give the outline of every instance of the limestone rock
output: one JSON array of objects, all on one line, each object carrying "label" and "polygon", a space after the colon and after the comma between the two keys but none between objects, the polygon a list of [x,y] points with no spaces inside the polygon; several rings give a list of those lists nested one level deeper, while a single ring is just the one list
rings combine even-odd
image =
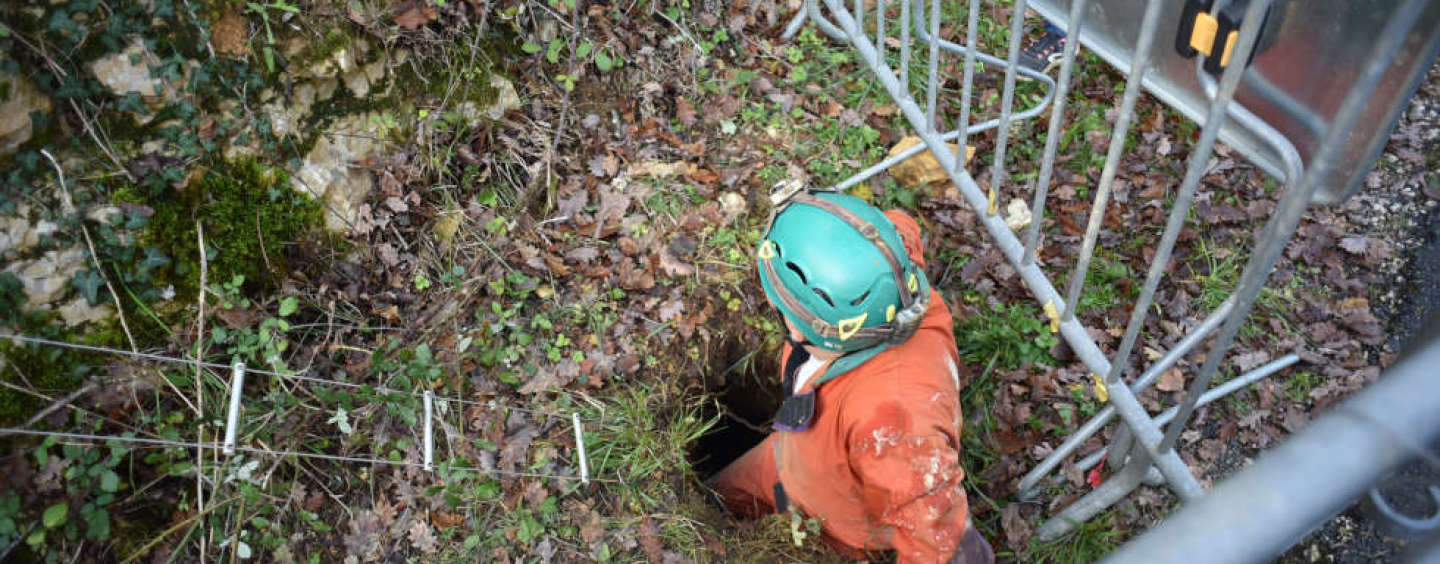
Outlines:
[{"label": "limestone rock", "polygon": [[342,75],[341,78],[346,86],[356,98],[362,98],[368,95],[372,86],[378,85],[383,79],[387,70],[387,60],[383,59],[359,67]]},{"label": "limestone rock", "polygon": [[494,102],[483,108],[474,102],[467,101],[457,105],[456,111],[464,119],[470,121],[477,121],[483,117],[493,120],[500,120],[507,112],[520,108],[521,102],[518,93],[513,84],[502,76],[491,74],[490,79],[490,84],[496,91]]},{"label": "limestone rock", "polygon": [[148,105],[162,102],[165,97],[173,96],[173,89],[166,86],[161,78],[151,74],[150,68],[159,66],[161,62],[158,57],[148,50],[141,39],[137,38],[123,51],[102,57],[91,63],[89,68],[96,78],[116,96],[124,96],[131,92],[138,92]]},{"label": "limestone rock", "polygon": [[316,198],[326,210],[325,223],[328,228],[348,233],[357,220],[360,208],[375,184],[373,175],[364,162],[380,150],[383,144],[371,123],[372,113],[350,115],[339,119],[321,135],[292,179],[293,189]]},{"label": "limestone rock", "polygon": [[0,98],[0,155],[8,154],[30,139],[34,132],[31,117],[32,112],[48,113],[52,107],[51,101],[45,96],[28,80],[20,76],[8,73],[0,73],[0,92],[5,95]]},{"label": "limestone rock", "polygon": [[106,319],[114,315],[114,307],[107,303],[102,303],[96,306],[90,306],[87,300],[82,297],[78,297],[57,309],[67,327],[74,327],[86,323]]},{"label": "limestone rock", "polygon": [[[369,43],[363,39],[356,38],[335,49],[324,57],[311,63],[297,72],[296,76],[303,79],[318,78],[336,78],[353,72],[360,68],[362,58],[371,51]],[[292,56],[300,56],[304,49],[305,44],[303,40],[298,43],[292,45],[286,50],[293,52]]]},{"label": "limestone rock", "polygon": [[743,196],[736,192],[728,191],[719,196],[720,207],[728,222],[746,212],[747,204]]},{"label": "limestone rock", "polygon": [[272,129],[277,136],[282,137],[299,132],[301,123],[309,116],[315,104],[329,99],[336,91],[337,81],[331,78],[303,82],[295,86],[289,100],[279,97],[275,97],[263,106],[263,110],[270,119]]},{"label": "limestone rock", "polygon": [[30,306],[38,306],[52,303],[61,298],[69,287],[69,282],[74,275],[86,266],[86,252],[78,246],[59,251],[51,250],[36,260],[16,262],[5,270],[12,272],[22,283]]},{"label": "limestone rock", "polygon": [[20,205],[15,216],[0,216],[0,258],[12,259],[19,254],[38,245],[40,237],[54,234],[58,229],[58,225],[51,221],[43,219],[32,223],[29,219],[29,206]]}]

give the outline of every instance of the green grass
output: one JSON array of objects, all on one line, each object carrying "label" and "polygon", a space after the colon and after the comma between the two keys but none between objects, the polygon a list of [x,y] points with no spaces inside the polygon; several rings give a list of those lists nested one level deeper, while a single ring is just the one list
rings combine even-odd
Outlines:
[{"label": "green grass", "polygon": [[[1032,540],[1025,550],[1018,554],[1011,554],[1018,562],[1035,563],[1062,563],[1095,562],[1107,555],[1120,545],[1125,535],[1124,531],[1118,529],[1113,523],[1115,511],[1111,510],[1080,524],[1073,530],[1057,539],[1047,542]],[[997,555],[1006,555],[1004,550]]]}]

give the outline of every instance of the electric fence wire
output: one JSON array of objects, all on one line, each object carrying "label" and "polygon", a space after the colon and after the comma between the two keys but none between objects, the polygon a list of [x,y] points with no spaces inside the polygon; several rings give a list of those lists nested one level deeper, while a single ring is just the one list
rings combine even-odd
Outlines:
[{"label": "electric fence wire", "polygon": [[[139,437],[109,436],[79,433],[44,431],[30,429],[0,428],[0,436],[13,434],[101,442],[114,441],[155,446],[220,450],[224,448],[222,444],[180,441]],[[289,450],[268,449],[236,444],[232,449],[236,451],[262,455],[290,456],[342,462],[415,468],[428,471],[425,464],[419,462],[397,461],[366,457],[337,455]],[[464,466],[449,466],[450,471],[474,472],[484,475],[499,475],[534,478],[569,480],[586,480],[605,483],[621,483],[618,479],[526,472]]]},{"label": "electric fence wire", "polygon": [[[0,335],[1,337],[34,344],[159,361],[225,370],[230,370],[233,366],[218,363],[173,357],[162,355],[54,340],[12,333]],[[246,373],[266,375],[295,380],[354,389],[368,389],[379,393],[408,395],[419,398],[421,394],[384,387],[333,380],[303,375],[306,370],[290,373],[258,369],[245,367]],[[481,401],[435,396],[435,400],[460,404],[482,406],[494,409],[504,409],[552,417],[570,418],[571,414],[508,405],[493,400]]]}]

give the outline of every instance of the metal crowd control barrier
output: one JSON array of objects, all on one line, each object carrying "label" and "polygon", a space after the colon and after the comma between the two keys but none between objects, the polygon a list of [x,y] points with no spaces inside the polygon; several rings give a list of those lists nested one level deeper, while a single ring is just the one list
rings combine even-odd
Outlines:
[{"label": "metal crowd control barrier", "polygon": [[[1430,332],[1409,355],[1390,367],[1377,382],[1336,407],[1281,444],[1262,454],[1253,465],[1217,486],[1206,498],[1185,508],[1108,557],[1106,562],[1148,564],[1171,562],[1260,562],[1270,560],[1351,502],[1392,469],[1416,455],[1429,464],[1440,466],[1440,459],[1425,450],[1440,437],[1440,379],[1435,378],[1435,366],[1440,363],[1440,317],[1434,317]],[[1440,545],[1421,543],[1412,546],[1409,561],[1433,562],[1440,558]],[[1440,517],[1431,517],[1420,532],[1440,540]],[[1409,518],[1391,515],[1387,518],[1418,522]]]},{"label": "metal crowd control barrier", "polygon": [[[1067,41],[1056,81],[1017,66],[1028,0],[1014,0],[1006,59],[980,53],[976,46],[980,0],[968,0],[965,43],[957,44],[940,38],[941,1],[913,0],[888,8],[886,1],[808,0],[786,29],[787,38],[809,21],[830,37],[854,48],[923,142],[832,187],[846,189],[927,148],[1040,304],[1055,312],[1057,329],[1078,357],[1108,388],[1108,405],[1020,481],[1020,498],[1034,497],[1043,479],[1117,414],[1124,423],[1114,435],[1108,452],[1119,472],[1042,525],[1036,532],[1041,539],[1056,538],[1114,503],[1147,480],[1162,481],[1186,503],[1202,498],[1203,489],[1173,448],[1196,406],[1243,387],[1296,361],[1293,354],[1263,366],[1207,393],[1210,383],[1308,204],[1341,200],[1372,165],[1399,112],[1435,56],[1440,2],[1349,3],[1339,0],[1302,3],[1280,0],[1227,1],[1071,0],[1062,8],[1058,0],[1036,0],[1034,7],[1128,76],[1083,240],[1063,295],[1037,264],[1036,251],[1079,42]],[[1256,235],[1253,252],[1231,297],[1131,383],[1121,378],[1218,139],[1226,141],[1285,184],[1277,209]],[[1142,87],[1199,122],[1202,128],[1177,189],[1166,225],[1117,351],[1108,359],[1075,315],[1130,127]],[[1032,220],[1021,241],[997,212],[1000,191],[1019,192],[1026,187],[1009,185],[1005,158],[1011,122],[1037,115],[1051,105],[1046,141],[1033,191]],[[1135,396],[1206,338],[1210,348],[1178,406],[1153,419]],[[972,125],[971,99],[976,61],[1004,69],[999,118]],[[1189,61],[1178,54],[1181,7],[1188,18],[1202,12],[1220,27],[1204,56]],[[967,135],[989,128],[997,128],[988,194],[963,166]],[[964,61],[959,117],[949,130],[946,112],[938,110],[940,56],[961,55]],[[1329,68],[1324,84],[1299,84],[1292,76],[1263,72],[1289,63],[1293,53],[1317,53],[1330,58],[1308,65],[1302,79]],[[1041,81],[1047,91],[1039,105],[1012,112],[1017,73]],[[920,101],[910,89],[912,41],[928,47],[926,89]],[[1218,80],[1207,73],[1209,52],[1226,63]],[[899,47],[887,49],[887,41],[898,26]],[[1082,464],[1094,466],[1102,455],[1093,452]],[[1323,50],[1312,46],[1330,40]]]}]

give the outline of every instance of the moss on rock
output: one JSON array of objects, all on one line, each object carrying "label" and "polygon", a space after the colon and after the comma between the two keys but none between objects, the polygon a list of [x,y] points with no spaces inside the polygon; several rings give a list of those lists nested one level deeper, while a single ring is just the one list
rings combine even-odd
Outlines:
[{"label": "moss on rock", "polygon": [[197,241],[196,219],[203,226],[210,282],[224,282],[238,275],[245,276],[247,290],[256,291],[274,287],[291,269],[284,246],[320,227],[322,218],[320,204],[290,190],[288,173],[266,166],[251,158],[225,163],[201,173],[184,189],[165,188],[157,197],[141,199],[134,189],[122,190],[115,199],[149,205],[154,211],[138,240],[142,245],[156,247],[172,259],[168,283],[174,284],[179,298],[194,296],[199,286],[200,256]]}]

